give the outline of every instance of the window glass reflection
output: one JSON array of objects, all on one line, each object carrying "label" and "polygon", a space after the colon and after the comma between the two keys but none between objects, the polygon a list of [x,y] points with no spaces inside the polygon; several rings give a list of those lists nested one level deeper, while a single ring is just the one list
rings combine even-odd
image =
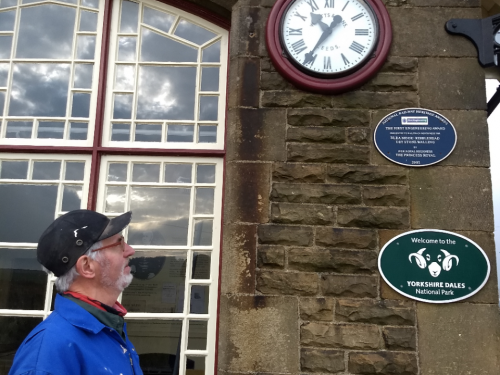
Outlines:
[{"label": "window glass reflection", "polygon": [[[9,115],[14,116],[31,116],[64,117],[66,114],[66,106],[68,95],[68,85],[70,77],[70,64],[30,63],[15,63],[14,67],[11,96],[10,97]],[[52,95],[46,95],[49,91]]]},{"label": "window glass reflection", "polygon": [[[208,314],[209,294],[209,286],[193,285],[191,287],[190,304],[190,308],[189,312],[193,314]],[[201,348],[202,351],[206,348]]]},{"label": "window glass reflection", "polygon": [[170,38],[159,34],[146,28],[142,28],[141,49],[141,61],[152,62],[150,61],[161,62],[197,62],[198,50],[192,47],[171,39]]},{"label": "window glass reflection", "polygon": [[107,181],[116,181],[125,182],[127,179],[127,164],[123,163],[110,163],[109,165]]},{"label": "window glass reflection", "polygon": [[115,90],[120,91],[133,91],[135,84],[135,66],[131,65],[116,65],[115,86]]},{"label": "window glass reflection", "polygon": [[28,161],[9,161],[5,160],[1,162],[0,177],[2,179],[27,179]]},{"label": "window glass reflection", "polygon": [[202,50],[202,62],[220,62],[220,54],[221,42],[219,41],[207,47]]},{"label": "window glass reflection", "polygon": [[207,321],[202,321],[190,320],[189,323],[188,341],[187,350],[206,350],[207,336],[207,328],[208,324]]},{"label": "window glass reflection", "polygon": [[34,161],[33,165],[32,180],[60,180],[61,161]]},{"label": "window glass reflection", "polygon": [[3,8],[11,7],[12,6],[16,6],[17,4],[17,0],[1,0],[0,3],[0,9]]},{"label": "window glass reflection", "polygon": [[70,130],[69,139],[72,140],[87,140],[88,127],[88,123],[72,122],[70,124]]},{"label": "window glass reflection", "polygon": [[112,124],[111,141],[129,141],[130,139],[130,124]]},{"label": "window glass reflection", "polygon": [[66,162],[65,175],[64,179],[68,181],[83,181],[84,177],[84,173],[85,163],[81,162]]},{"label": "window glass reflection", "polygon": [[28,122],[14,121],[8,121],[7,124],[6,134],[5,137],[8,138],[31,138],[33,124],[32,121]]},{"label": "window glass reflection", "polygon": [[194,136],[194,125],[168,125],[167,134],[167,142],[193,142]]},{"label": "window glass reflection", "polygon": [[162,132],[162,125],[137,124],[135,132],[135,141],[142,142],[161,142]]},{"label": "window glass reflection", "polygon": [[132,182],[159,182],[160,164],[152,164],[134,163],[132,170]]},{"label": "window glass reflection", "polygon": [[88,31],[93,32],[97,31],[97,27],[98,13],[94,12],[85,11],[81,11],[80,16],[80,24],[79,31]]},{"label": "window glass reflection", "polygon": [[0,92],[0,116],[3,115],[4,110],[5,98],[5,92]]},{"label": "window glass reflection", "polygon": [[16,11],[14,10],[9,10],[11,11],[6,11],[0,12],[0,31],[14,31],[14,26]]},{"label": "window glass reflection", "polygon": [[[123,293],[123,302],[129,311],[138,312],[161,313],[182,313],[184,302],[187,253],[182,251],[172,251],[167,254],[159,252],[146,252],[142,251],[136,253],[130,261],[131,272],[134,276],[132,283]],[[147,246],[149,241],[154,242],[154,236],[153,232],[145,231],[141,242]]]},{"label": "window glass reflection", "polygon": [[6,87],[7,85],[7,81],[9,69],[9,65],[11,64],[5,63],[0,63],[0,87]]},{"label": "window glass reflection", "polygon": [[118,37],[118,61],[136,61],[136,43],[137,37]]},{"label": "window glass reflection", "polygon": [[194,229],[193,246],[211,246],[212,244],[213,220],[209,219],[203,219],[201,220],[195,220],[194,223],[195,228]]},{"label": "window glass reflection", "polygon": [[[29,242],[36,243],[43,232],[55,218],[55,214],[58,185],[31,185],[9,184],[0,184],[0,213],[0,242]],[[29,232],[24,228],[30,228]]]},{"label": "window glass reflection", "polygon": [[204,121],[216,121],[218,117],[218,96],[200,96],[200,109],[199,120]]},{"label": "window glass reflection", "polygon": [[[152,232],[152,245],[187,245],[187,237],[189,222],[189,211],[191,190],[188,188],[157,188],[133,187],[131,190],[131,205],[130,209],[134,212],[134,220],[129,226],[129,236],[128,240],[131,245],[142,243],[143,233],[145,228]],[[168,210],[164,209],[168,206]]]},{"label": "window glass reflection", "polygon": [[179,23],[174,33],[176,35],[194,43],[201,45],[214,38],[217,35],[206,29],[196,25],[186,20],[182,19]]},{"label": "window glass reflection", "polygon": [[165,182],[170,183],[191,183],[192,165],[190,164],[171,164],[169,163],[164,165],[164,176]]},{"label": "window glass reflection", "polygon": [[44,121],[40,121],[38,125],[37,138],[40,139],[63,139],[65,123],[64,122]]},{"label": "window glass reflection", "polygon": [[82,185],[65,185],[63,190],[62,207],[62,211],[70,211],[81,208],[82,189]]},{"label": "window glass reflection", "polygon": [[126,186],[108,186],[106,192],[105,212],[112,213],[121,213],[125,211],[126,190]]},{"label": "window glass reflection", "polygon": [[120,18],[120,27],[119,31],[122,33],[137,33],[138,16],[138,12],[139,4],[127,0],[122,1],[122,6]]},{"label": "window glass reflection", "polygon": [[6,36],[0,35],[0,58],[3,59],[9,59],[11,55],[12,40],[12,36]]},{"label": "window glass reflection", "polygon": [[198,139],[199,143],[216,143],[217,141],[217,126],[200,126],[199,129]]},{"label": "window glass reflection", "polygon": [[202,70],[201,91],[218,91],[219,89],[219,71],[220,69],[216,67],[203,67]]},{"label": "window glass reflection", "polygon": [[215,165],[207,165],[199,164],[197,165],[196,176],[196,182],[199,183],[215,183]]},{"label": "window glass reflection", "polygon": [[186,370],[185,374],[188,375],[205,375],[205,357],[191,356],[187,356],[186,359]]},{"label": "window glass reflection", "polygon": [[196,188],[196,197],[195,210],[195,214],[212,214],[214,205],[214,188]]},{"label": "window glass reflection", "polygon": [[95,52],[95,42],[96,38],[95,36],[79,35],[77,39],[76,59],[87,60],[93,60]]},{"label": "window glass reflection", "polygon": [[94,68],[93,64],[75,64],[74,83],[74,88],[90,89],[92,86],[93,68]]},{"label": "window glass reflection", "polygon": [[168,33],[173,22],[174,22],[175,18],[173,15],[144,6],[143,11],[143,22],[148,25]]},{"label": "window glass reflection", "polygon": [[210,270],[211,260],[210,253],[206,252],[193,252],[192,278],[193,279],[210,279]]},{"label": "window glass reflection", "polygon": [[132,112],[132,103],[133,95],[129,94],[115,94],[114,103],[113,118],[118,119],[130,119]]},{"label": "window glass reflection", "polygon": [[21,9],[21,13],[19,31],[16,52],[16,58],[37,58],[60,59],[71,59],[74,34],[74,30],[76,14],[75,8],[60,5],[50,4],[43,4],[35,6]]},{"label": "window glass reflection", "polygon": [[196,67],[141,66],[139,76],[137,115],[137,119],[194,120],[194,106],[196,87]]},{"label": "window glass reflection", "polygon": [[73,96],[72,111],[71,116],[76,117],[89,118],[90,103],[90,99],[91,93],[74,93]]},{"label": "window glass reflection", "polygon": [[99,0],[81,0],[81,4],[84,6],[93,8],[97,9],[99,6]]}]

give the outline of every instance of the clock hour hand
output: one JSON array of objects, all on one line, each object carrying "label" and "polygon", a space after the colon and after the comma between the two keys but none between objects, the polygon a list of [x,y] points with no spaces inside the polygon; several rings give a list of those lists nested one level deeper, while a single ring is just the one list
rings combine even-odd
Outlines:
[{"label": "clock hour hand", "polygon": [[314,25],[319,24],[322,30],[325,31],[328,27],[329,26],[325,23],[321,21],[323,16],[324,15],[319,14],[315,14],[311,12],[311,25]]},{"label": "clock hour hand", "polygon": [[336,26],[342,22],[342,17],[339,15],[335,15],[333,20],[332,22],[322,34],[319,39],[314,48],[309,52],[305,54],[305,58],[303,64],[305,65],[313,61],[314,61],[315,57],[313,54],[316,49],[332,34],[333,30]]}]

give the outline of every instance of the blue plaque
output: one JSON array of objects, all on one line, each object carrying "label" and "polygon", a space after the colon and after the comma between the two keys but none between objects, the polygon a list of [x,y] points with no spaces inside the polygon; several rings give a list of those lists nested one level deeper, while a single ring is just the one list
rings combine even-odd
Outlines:
[{"label": "blue plaque", "polygon": [[408,108],[393,112],[382,119],[377,126],[374,133],[374,139],[376,147],[383,156],[395,163],[413,167],[420,167],[435,164],[449,156],[455,147],[457,138],[455,129],[451,122],[439,113],[430,110],[418,108]]}]

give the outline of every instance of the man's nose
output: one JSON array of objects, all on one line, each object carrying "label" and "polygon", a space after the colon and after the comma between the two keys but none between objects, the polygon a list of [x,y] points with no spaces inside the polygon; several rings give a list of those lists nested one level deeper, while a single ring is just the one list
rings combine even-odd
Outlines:
[{"label": "man's nose", "polygon": [[135,250],[129,244],[125,242],[124,245],[124,257],[128,257],[132,256],[135,252]]}]

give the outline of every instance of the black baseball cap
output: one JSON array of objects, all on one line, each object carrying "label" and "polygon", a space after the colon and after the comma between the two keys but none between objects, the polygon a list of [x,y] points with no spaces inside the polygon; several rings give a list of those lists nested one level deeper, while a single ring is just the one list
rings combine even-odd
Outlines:
[{"label": "black baseball cap", "polygon": [[58,218],[44,231],[39,240],[37,250],[37,261],[57,276],[62,276],[74,266],[79,258],[94,244],[99,241],[103,240],[121,232],[131,221],[132,212],[130,211],[112,219],[110,219],[104,215],[91,210],[75,210],[67,213]]}]

